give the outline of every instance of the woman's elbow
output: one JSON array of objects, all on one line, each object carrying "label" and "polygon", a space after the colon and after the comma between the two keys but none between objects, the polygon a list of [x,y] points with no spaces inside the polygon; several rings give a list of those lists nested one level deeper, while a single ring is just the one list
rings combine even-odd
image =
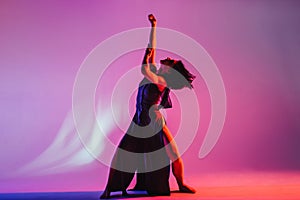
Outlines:
[{"label": "woman's elbow", "polygon": [[141,68],[141,72],[144,76],[146,74],[146,70],[145,67],[142,66]]}]

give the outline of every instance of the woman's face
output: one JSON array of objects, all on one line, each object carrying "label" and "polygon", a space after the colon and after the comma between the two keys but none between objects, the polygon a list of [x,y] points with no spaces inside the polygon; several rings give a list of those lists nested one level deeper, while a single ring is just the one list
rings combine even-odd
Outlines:
[{"label": "woman's face", "polygon": [[158,74],[162,74],[169,73],[170,67],[174,67],[173,66],[176,61],[167,57],[166,59],[162,60],[160,60],[160,64],[161,64],[159,71],[158,69]]}]

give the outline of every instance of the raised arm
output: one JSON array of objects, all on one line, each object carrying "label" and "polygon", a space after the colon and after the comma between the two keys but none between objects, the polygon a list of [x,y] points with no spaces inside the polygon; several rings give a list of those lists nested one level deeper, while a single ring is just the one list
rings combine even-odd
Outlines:
[{"label": "raised arm", "polygon": [[149,62],[154,64],[155,62],[156,46],[156,20],[155,18],[151,13],[148,17],[149,20],[151,24],[151,29],[150,34],[148,47],[153,49],[151,57],[149,58]]},{"label": "raised arm", "polygon": [[152,14],[151,13],[148,17],[148,18],[151,23],[151,29],[150,34],[148,47],[145,52],[141,69],[142,74],[150,81],[153,83],[157,84],[159,88],[161,91],[166,87],[166,83],[165,79],[161,76],[158,76],[156,73],[156,69],[153,70],[152,68],[155,68],[155,61],[154,63],[155,58],[156,38],[156,20]]},{"label": "raised arm", "polygon": [[147,48],[144,56],[143,63],[141,69],[142,74],[151,82],[157,85],[160,91],[163,91],[166,86],[166,82],[164,78],[163,77],[158,75],[150,69],[149,58],[151,58],[153,51],[153,49],[151,48]]}]

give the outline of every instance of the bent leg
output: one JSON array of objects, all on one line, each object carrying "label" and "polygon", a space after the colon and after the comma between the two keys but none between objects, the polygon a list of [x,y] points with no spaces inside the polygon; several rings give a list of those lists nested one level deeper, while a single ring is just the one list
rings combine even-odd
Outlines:
[{"label": "bent leg", "polygon": [[178,150],[177,145],[170,131],[166,125],[163,128],[164,136],[166,137],[164,137],[166,144],[169,144],[166,147],[166,151],[168,155],[168,156],[172,162],[172,172],[176,180],[179,187],[179,190],[182,192],[193,193],[197,192],[193,188],[184,184],[184,167],[183,162],[181,158]]}]

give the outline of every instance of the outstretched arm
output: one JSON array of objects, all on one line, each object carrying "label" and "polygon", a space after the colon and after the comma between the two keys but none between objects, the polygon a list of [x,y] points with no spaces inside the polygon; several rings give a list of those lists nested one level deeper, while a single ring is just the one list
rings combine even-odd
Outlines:
[{"label": "outstretched arm", "polygon": [[151,57],[149,58],[149,62],[154,64],[155,62],[156,46],[156,20],[155,18],[151,13],[148,17],[149,20],[151,24],[151,29],[150,34],[148,47],[153,49],[153,51]]},{"label": "outstretched arm", "polygon": [[153,51],[153,49],[151,48],[147,48],[144,56],[143,63],[141,69],[142,74],[151,82],[157,84],[158,87],[161,92],[166,86],[166,82],[165,79],[161,76],[159,76],[150,69],[149,59],[151,58]]},{"label": "outstretched arm", "polygon": [[150,81],[153,83],[157,84],[159,88],[161,91],[166,87],[166,83],[165,79],[161,76],[158,76],[152,69],[151,71],[150,65],[153,67],[155,67],[155,63],[154,62],[155,58],[156,38],[156,20],[155,18],[151,13],[148,17],[148,18],[151,23],[151,30],[150,34],[148,47],[146,50],[143,61],[141,69],[142,74]]}]

